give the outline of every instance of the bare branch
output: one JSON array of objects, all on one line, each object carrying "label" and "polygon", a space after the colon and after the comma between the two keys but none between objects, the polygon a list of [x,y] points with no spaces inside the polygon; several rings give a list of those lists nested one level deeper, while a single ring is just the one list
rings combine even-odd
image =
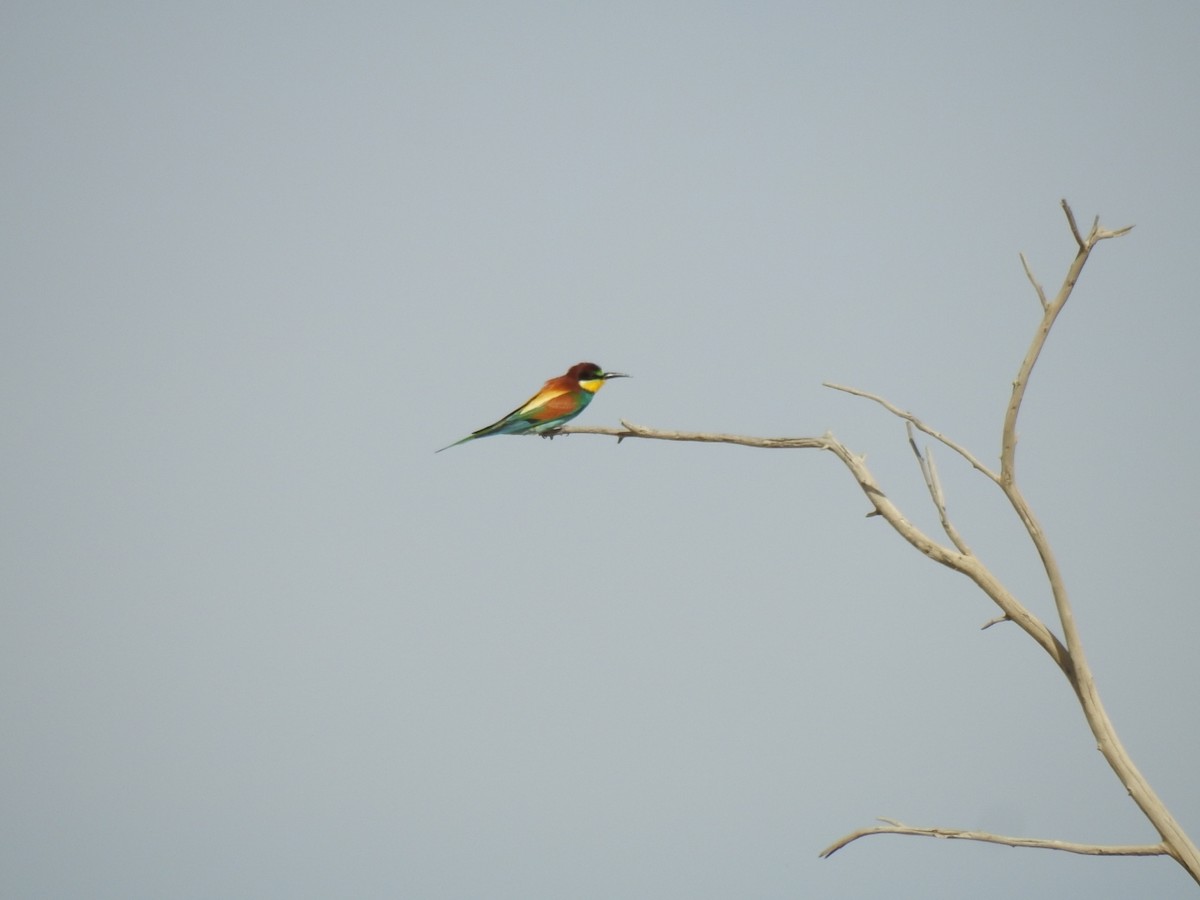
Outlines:
[{"label": "bare branch", "polygon": [[1047,310],[1048,302],[1043,287],[1037,280],[1033,274],[1024,253],[1019,254],[1026,275],[1036,292],[1043,310]]},{"label": "bare branch", "polygon": [[1061,200],[1061,205],[1066,215],[1073,235],[1080,250],[1085,250],[1085,241],[1081,236],[1072,210],[1065,198]]},{"label": "bare branch", "polygon": [[[891,832],[1039,847],[1100,855],[1171,855],[1200,883],[1200,853],[1129,757],[1100,701],[1089,666],[1086,661],[1060,569],[1045,534],[1015,481],[1016,423],[1028,382],[1053,324],[1068,299],[1096,242],[1127,234],[1132,226],[1113,231],[1100,229],[1098,218],[1085,239],[1080,233],[1070,206],[1063,200],[1063,208],[1079,249],[1054,300],[1049,303],[1026,265],[1026,272],[1043,302],[1043,316],[1014,382],[1002,432],[1001,462],[999,474],[985,467],[968,450],[876,395],[833,384],[826,386],[874,401],[916,428],[952,449],[1001,488],[1020,518],[1041,558],[1063,629],[1065,644],[1035,616],[962,544],[945,515],[944,499],[931,456],[927,461],[917,452],[932,497],[954,548],[936,543],[904,517],[879,486],[861,456],[856,455],[829,434],[820,437],[762,438],[694,432],[662,431],[622,421],[623,429],[588,427],[565,428],[559,433],[589,433],[629,438],[726,443],[762,448],[820,449],[833,453],[851,473],[873,508],[868,515],[882,517],[905,540],[930,559],[969,577],[1004,613],[983,626],[987,628],[1001,621],[1013,621],[1045,650],[1067,678],[1077,696],[1098,747],[1128,793],[1163,838],[1162,844],[1113,847],[1028,839],[942,829],[916,829],[893,822],[889,828],[867,829],[849,836],[825,851],[824,856],[867,834]],[[909,428],[910,443],[917,449]]]},{"label": "bare branch", "polygon": [[[763,438],[726,434],[658,430],[622,421],[622,428],[580,427],[563,429],[563,433],[590,433],[622,438],[723,443],[762,448],[820,449],[834,454],[850,472],[873,507],[874,514],[886,520],[901,537],[930,559],[967,576],[997,604],[1004,616],[1030,635],[1051,657],[1074,687],[1101,751],[1140,808],[1162,836],[1168,853],[1181,863],[1195,879],[1200,880],[1194,845],[1128,757],[1099,701],[1090,672],[1044,624],[1021,604],[978,558],[937,543],[908,521],[882,490],[862,459],[829,434],[821,437],[791,437]],[[1061,579],[1045,539],[1020,495],[1013,491],[1016,503],[1044,555],[1057,595],[1066,600]]]},{"label": "bare branch", "polygon": [[1016,427],[1020,409],[1030,377],[1052,327],[1071,294],[1091,251],[1097,242],[1127,234],[1133,226],[1112,230],[1101,230],[1097,216],[1087,237],[1081,237],[1072,209],[1064,200],[1062,205],[1078,247],[1078,251],[1055,298],[1046,308],[1015,380],[1002,431],[1000,485],[1023,524],[1042,561],[1053,596],[1067,650],[1064,671],[1077,696],[1098,748],[1134,801],[1158,831],[1171,855],[1179,861],[1196,881],[1200,883],[1200,852],[1174,818],[1129,756],[1100,700],[1084,651],[1062,574],[1045,533],[1016,483],[1015,456],[1017,441]]},{"label": "bare branch", "polygon": [[731,434],[669,431],[640,426],[621,419],[622,429],[603,426],[570,426],[559,429],[554,435],[591,434],[616,437],[619,441],[629,438],[639,438],[659,440],[714,443],[725,443],[764,449],[828,449],[832,438],[781,437],[777,438],[744,436]]},{"label": "bare branch", "polygon": [[[863,457],[856,455],[832,436],[763,438],[713,433],[665,431],[638,425],[622,420],[622,428],[588,426],[562,428],[559,434],[595,434],[623,438],[721,443],[761,448],[785,448],[826,450],[836,456],[850,472],[873,507],[869,515],[882,517],[904,539],[920,552],[934,561],[967,576],[993,600],[1005,615],[1017,624],[1039,644],[1068,676],[1072,670],[1066,649],[1058,638],[1035,616],[975,557],[937,543],[909,521],[885,494],[866,465]],[[913,422],[920,429],[920,422]]]},{"label": "bare branch", "polygon": [[907,421],[905,425],[911,449],[916,457],[932,501],[937,511],[944,531],[958,550],[966,556],[972,556],[972,552],[960,535],[948,516],[944,495],[933,459],[932,450],[926,450],[924,456],[916,444],[912,423]]},{"label": "bare branch", "polygon": [[1081,236],[1073,213],[1067,201],[1063,199],[1062,206],[1079,249],[1058,293],[1053,301],[1047,304],[1040,288],[1034,281],[1043,305],[1043,317],[1014,381],[1011,398],[1006,413],[1002,437],[1000,482],[1009,485],[1015,477],[1015,456],[1017,441],[1016,426],[1021,404],[1032,372],[1054,322],[1069,298],[1096,241],[1127,234],[1134,226],[1129,226],[1113,231],[1101,231],[1096,223],[1086,239]]},{"label": "bare branch", "polygon": [[1144,845],[1101,845],[999,835],[985,832],[929,827],[910,826],[881,816],[880,820],[890,824],[861,829],[840,838],[820,853],[820,857],[827,858],[850,843],[863,837],[878,834],[895,834],[925,836],[946,839],[979,841],[1015,847],[1048,849],[1085,855],[1104,856],[1153,856],[1172,855],[1164,843]]},{"label": "bare branch", "polygon": [[1003,616],[996,617],[990,620],[983,625],[980,630],[986,630],[995,625],[1003,622],[1010,621],[1009,617],[1006,615],[1001,615]]},{"label": "bare branch", "polygon": [[909,412],[902,410],[882,397],[859,389],[828,382],[822,382],[825,387],[874,401],[896,416],[909,422],[919,430],[937,440],[957,453],[976,469],[998,484],[999,476],[981,462],[966,448],[925,424],[921,419]]}]

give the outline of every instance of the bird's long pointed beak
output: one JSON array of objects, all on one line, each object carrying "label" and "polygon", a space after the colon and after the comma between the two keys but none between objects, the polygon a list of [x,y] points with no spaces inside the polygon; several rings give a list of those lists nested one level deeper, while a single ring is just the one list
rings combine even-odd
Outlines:
[{"label": "bird's long pointed beak", "polygon": [[611,372],[607,372],[602,374],[602,378],[606,380],[616,378],[627,378],[632,376],[623,373]]}]

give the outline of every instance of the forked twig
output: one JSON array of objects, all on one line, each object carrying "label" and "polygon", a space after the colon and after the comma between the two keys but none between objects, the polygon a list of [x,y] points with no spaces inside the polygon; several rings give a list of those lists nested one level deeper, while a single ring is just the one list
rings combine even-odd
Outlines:
[{"label": "forked twig", "polygon": [[999,476],[981,462],[966,448],[926,424],[917,416],[900,408],[878,395],[855,388],[828,382],[822,382],[825,387],[870,400],[882,406],[893,414],[911,424],[919,430],[935,439],[957,453],[976,469],[993,481],[998,482]]},{"label": "forked twig", "polygon": [[[1080,250],[1085,250],[1086,241],[1082,238],[1075,219],[1073,212],[1065,199],[1062,199],[1061,205],[1067,217],[1070,229]],[[1093,226],[1093,232],[1098,224],[1098,216]]]},{"label": "forked twig", "polygon": [[934,461],[931,448],[923,454],[917,445],[913,431],[914,425],[906,420],[905,426],[910,446],[917,460],[932,501],[938,514],[944,531],[958,550],[966,556],[972,556],[972,552],[959,533],[947,513],[945,499]]},{"label": "forked twig", "polygon": [[1019,254],[1026,276],[1036,291],[1043,310],[1047,309],[1049,304],[1042,286],[1038,281],[1032,272],[1024,253]]}]

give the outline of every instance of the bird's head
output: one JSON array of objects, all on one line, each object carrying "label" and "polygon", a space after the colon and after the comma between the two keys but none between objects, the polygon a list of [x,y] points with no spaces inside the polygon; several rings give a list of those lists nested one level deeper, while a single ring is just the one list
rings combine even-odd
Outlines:
[{"label": "bird's head", "polygon": [[616,378],[631,377],[625,374],[613,372],[605,372],[594,363],[583,362],[573,366],[568,370],[567,375],[575,380],[581,388],[593,394],[601,388],[606,380]]}]

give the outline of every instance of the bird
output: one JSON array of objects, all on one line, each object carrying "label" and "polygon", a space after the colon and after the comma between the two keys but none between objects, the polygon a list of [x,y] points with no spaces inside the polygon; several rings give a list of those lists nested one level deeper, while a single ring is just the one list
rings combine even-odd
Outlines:
[{"label": "bird", "polygon": [[582,362],[573,366],[564,374],[548,380],[537,393],[521,406],[499,420],[435,452],[439,452],[475,439],[497,434],[521,434],[534,433],[550,437],[565,423],[577,416],[590,402],[595,393],[610,379],[631,377],[623,373],[605,372],[595,363]]}]

